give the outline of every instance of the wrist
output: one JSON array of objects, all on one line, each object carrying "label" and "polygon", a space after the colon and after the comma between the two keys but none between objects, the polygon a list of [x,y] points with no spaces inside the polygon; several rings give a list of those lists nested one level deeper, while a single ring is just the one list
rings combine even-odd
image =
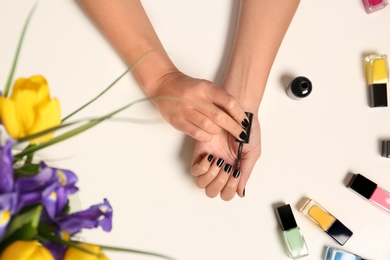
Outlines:
[{"label": "wrist", "polygon": [[158,82],[166,75],[173,73],[178,72],[178,70],[168,56],[164,50],[152,50],[147,52],[138,60],[138,64],[136,64],[132,71],[133,74],[144,91],[147,96],[153,96],[158,86]]},{"label": "wrist", "polygon": [[263,95],[264,91],[264,87],[260,87],[254,83],[246,80],[242,78],[231,78],[224,81],[223,85],[223,89],[227,91],[231,95],[236,98],[241,105],[244,110],[245,111],[257,114]]}]

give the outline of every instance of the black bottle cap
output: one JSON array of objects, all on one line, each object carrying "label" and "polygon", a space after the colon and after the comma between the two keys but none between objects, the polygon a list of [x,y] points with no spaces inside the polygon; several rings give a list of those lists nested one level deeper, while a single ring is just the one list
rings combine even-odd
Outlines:
[{"label": "black bottle cap", "polygon": [[382,141],[382,156],[385,157],[390,158],[390,141]]},{"label": "black bottle cap", "polygon": [[342,223],[340,221],[336,219],[329,229],[326,232],[328,235],[332,237],[335,241],[341,245],[344,245],[347,241],[353,234],[354,233],[350,230]]},{"label": "black bottle cap", "polygon": [[348,188],[349,187],[353,190],[367,199],[369,199],[372,195],[377,187],[377,184],[368,179],[362,175],[360,174],[355,174],[348,184]]},{"label": "black bottle cap", "polygon": [[283,231],[289,230],[297,227],[297,224],[294,217],[293,213],[289,204],[288,204],[281,206],[276,209],[277,214],[280,225]]},{"label": "black bottle cap", "polygon": [[291,81],[290,85],[289,83],[289,88],[292,94],[298,98],[303,98],[307,96],[311,93],[312,89],[312,85],[311,81],[307,78],[302,76],[300,76]]},{"label": "black bottle cap", "polygon": [[374,84],[369,86],[370,98],[370,106],[373,107],[386,107],[388,106],[387,97],[387,84],[383,83],[385,84]]}]

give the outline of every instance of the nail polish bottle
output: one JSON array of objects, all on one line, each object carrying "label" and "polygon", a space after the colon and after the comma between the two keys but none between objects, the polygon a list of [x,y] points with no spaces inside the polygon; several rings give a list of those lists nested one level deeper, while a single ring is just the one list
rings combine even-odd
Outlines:
[{"label": "nail polish bottle", "polygon": [[334,240],[341,245],[344,245],[351,236],[352,236],[353,232],[346,227],[342,222],[337,219],[320,205],[312,199],[307,199],[304,204],[299,210],[304,215],[313,223],[318,227],[324,232],[328,234]]},{"label": "nail polish bottle", "polygon": [[387,99],[387,84],[389,80],[389,76],[387,59],[387,55],[373,54],[366,57],[365,58],[366,78],[369,89],[370,99],[370,107],[387,107],[388,104]]},{"label": "nail polish bottle", "polygon": [[300,76],[291,81],[287,88],[287,95],[291,98],[297,100],[307,97],[311,92],[312,90],[312,85],[311,81],[307,78],[302,76]]},{"label": "nail polish bottle", "polygon": [[387,0],[363,0],[363,2],[366,13],[370,14],[370,13],[381,10],[382,9],[388,5],[388,4]]},{"label": "nail polish bottle", "polygon": [[356,174],[350,181],[347,186],[368,200],[376,206],[384,210],[388,213],[390,213],[390,193],[389,193],[381,188],[375,183],[360,174]]},{"label": "nail polish bottle", "polygon": [[343,250],[338,249],[331,247],[327,247],[324,260],[365,260],[359,256],[348,252]]},{"label": "nail polish bottle", "polygon": [[282,235],[285,245],[286,251],[290,258],[296,259],[309,255],[306,243],[302,233],[299,227],[297,225],[293,213],[289,204],[278,207],[276,210],[278,218],[282,231]]}]

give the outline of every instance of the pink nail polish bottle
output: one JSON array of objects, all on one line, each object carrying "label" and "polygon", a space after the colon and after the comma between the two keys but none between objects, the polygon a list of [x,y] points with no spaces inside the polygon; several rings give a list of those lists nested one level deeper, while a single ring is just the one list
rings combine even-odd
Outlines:
[{"label": "pink nail polish bottle", "polygon": [[355,174],[351,179],[348,185],[349,189],[350,188],[362,196],[376,206],[381,209],[382,209],[388,213],[390,213],[390,193],[379,187],[377,184],[360,174]]},{"label": "pink nail polish bottle", "polygon": [[378,11],[382,9],[388,5],[388,1],[386,0],[363,0],[363,2],[366,12],[369,14],[373,12]]}]

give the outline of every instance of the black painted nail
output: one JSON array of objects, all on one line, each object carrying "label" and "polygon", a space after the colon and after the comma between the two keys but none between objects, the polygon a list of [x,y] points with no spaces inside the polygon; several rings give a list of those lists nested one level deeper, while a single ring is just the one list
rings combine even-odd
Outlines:
[{"label": "black painted nail", "polygon": [[247,133],[246,135],[245,131],[242,131],[239,136],[241,139],[242,140],[246,140],[247,138]]},{"label": "black painted nail", "polygon": [[226,173],[230,173],[230,172],[232,168],[233,167],[229,164],[226,164],[224,168],[224,170]]},{"label": "black painted nail", "polygon": [[241,123],[244,128],[245,126],[245,128],[249,126],[249,121],[246,119],[244,119]]},{"label": "black painted nail", "polygon": [[224,160],[220,158],[216,161],[218,162],[216,163],[218,167],[221,167],[223,165],[224,161]]},{"label": "black painted nail", "polygon": [[210,154],[207,159],[210,163],[213,159],[214,157],[214,156]]},{"label": "black painted nail", "polygon": [[245,193],[246,189],[244,187],[243,193],[243,197],[245,197]]},{"label": "black painted nail", "polygon": [[238,178],[240,174],[240,170],[236,169],[233,171],[233,176],[234,178]]}]

